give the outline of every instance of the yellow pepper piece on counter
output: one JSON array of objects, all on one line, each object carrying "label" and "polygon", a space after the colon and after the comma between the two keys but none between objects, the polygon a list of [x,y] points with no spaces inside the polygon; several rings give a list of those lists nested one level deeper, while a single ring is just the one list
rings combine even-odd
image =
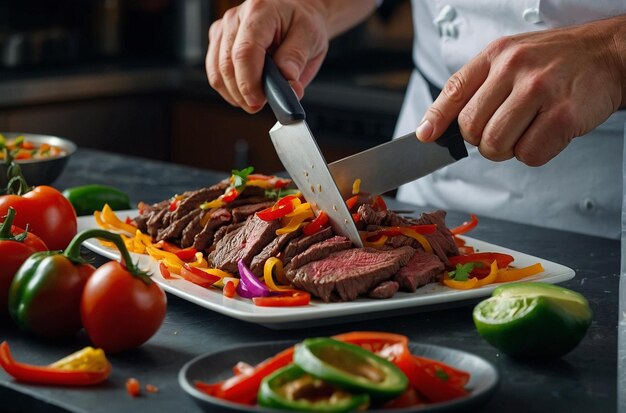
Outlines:
[{"label": "yellow pepper piece on counter", "polygon": [[521,268],[505,269],[499,270],[497,275],[496,282],[508,282],[517,281],[530,276],[538,274],[544,271],[544,269],[540,262],[530,266]]},{"label": "yellow pepper piece on counter", "polygon": [[99,371],[104,370],[108,367],[109,363],[102,349],[98,349],[88,346],[49,365],[49,367],[62,370],[75,371]]},{"label": "yellow pepper piece on counter", "polygon": [[352,188],[352,195],[356,195],[360,193],[361,178],[357,178],[353,183]]},{"label": "yellow pepper piece on counter", "polygon": [[276,268],[276,273],[277,277],[285,278],[284,268],[281,260],[275,257],[271,257],[267,259],[264,265],[264,279],[265,283],[270,290],[277,291],[283,291],[292,290],[292,288],[288,287],[279,286],[275,283],[273,275],[274,273],[274,268]]}]

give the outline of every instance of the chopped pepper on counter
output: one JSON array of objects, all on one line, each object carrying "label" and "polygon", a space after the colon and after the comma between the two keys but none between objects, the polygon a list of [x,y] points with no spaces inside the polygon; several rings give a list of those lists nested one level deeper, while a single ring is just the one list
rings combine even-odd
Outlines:
[{"label": "chopped pepper on counter", "polygon": [[111,370],[111,366],[102,350],[87,347],[47,366],[42,366],[27,364],[15,361],[12,356],[7,341],[0,344],[0,364],[7,373],[19,381],[28,383],[70,386],[86,386],[98,384],[107,379]]}]

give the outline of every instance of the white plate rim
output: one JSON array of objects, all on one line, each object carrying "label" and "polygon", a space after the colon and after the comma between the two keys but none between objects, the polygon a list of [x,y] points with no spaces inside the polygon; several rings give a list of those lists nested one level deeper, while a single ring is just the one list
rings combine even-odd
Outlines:
[{"label": "white plate rim", "polygon": [[[305,320],[315,320],[404,309],[416,307],[451,303],[479,298],[488,296],[499,284],[492,284],[471,290],[454,290],[439,284],[429,284],[420,288],[414,293],[398,292],[394,297],[387,299],[378,299],[360,298],[352,302],[329,303],[313,300],[308,306],[296,307],[257,307],[249,300],[238,297],[232,298],[225,297],[220,290],[203,288],[182,279],[169,280],[162,277],[158,268],[158,262],[147,255],[131,253],[131,257],[139,266],[152,272],[152,278],[167,292],[198,305],[225,315],[244,321],[263,324],[285,324]],[[567,281],[575,277],[575,271],[564,265],[465,236],[464,239],[478,250],[507,253],[514,256],[516,265],[525,266],[540,262],[545,270],[542,274],[529,277],[523,281],[537,281],[553,284]],[[82,245],[95,253],[111,259],[119,259],[118,251],[104,246],[96,239],[88,239]],[[78,231],[95,228],[99,228],[93,216],[80,216],[78,220]],[[122,220],[127,216],[133,217],[138,215],[138,210],[115,211]]]}]

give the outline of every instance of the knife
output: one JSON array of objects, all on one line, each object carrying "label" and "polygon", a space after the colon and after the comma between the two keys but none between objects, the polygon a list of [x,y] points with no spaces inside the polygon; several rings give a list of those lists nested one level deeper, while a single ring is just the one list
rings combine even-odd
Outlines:
[{"label": "knife", "polygon": [[458,122],[455,120],[435,143],[424,143],[418,140],[414,132],[388,142],[336,161],[328,165],[330,171],[342,196],[347,197],[351,196],[353,183],[357,178],[361,179],[360,192],[372,194],[381,194],[397,188],[401,185],[415,180],[431,173],[443,167],[468,156],[464,141],[460,132]]},{"label": "knife", "polygon": [[275,65],[270,56],[266,54],[263,75],[263,85],[268,102],[278,121],[269,132],[271,140],[282,163],[304,197],[311,205],[314,212],[325,211],[336,234],[345,236],[354,244],[359,247],[363,245],[351,214],[346,205],[329,170],[326,162],[305,120],[306,115],[294,91]]}]

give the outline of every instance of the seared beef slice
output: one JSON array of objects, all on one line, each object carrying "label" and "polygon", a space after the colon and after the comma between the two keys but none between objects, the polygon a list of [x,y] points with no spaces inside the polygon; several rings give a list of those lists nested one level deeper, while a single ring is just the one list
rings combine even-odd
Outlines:
[{"label": "seared beef slice", "polygon": [[297,255],[290,261],[289,268],[296,269],[310,262],[320,260],[327,257],[332,253],[343,250],[348,249],[352,247],[352,242],[347,238],[340,236],[335,236],[333,237],[312,245],[303,252]]},{"label": "seared beef slice", "polygon": [[414,255],[409,262],[398,271],[393,278],[400,286],[403,291],[415,292],[417,288],[438,280],[444,269],[444,263],[435,255],[419,251]]},{"label": "seared beef slice", "polygon": [[288,270],[286,275],[295,287],[306,290],[327,302],[334,298],[346,301],[354,300],[360,295],[368,293],[374,287],[393,276],[404,265],[411,259],[415,252],[413,248],[406,246],[395,250],[387,250],[383,251],[371,248],[354,248],[336,252],[321,260],[311,262],[297,269]]},{"label": "seared beef slice", "polygon": [[210,254],[209,258],[213,266],[222,270],[233,273],[237,273],[237,261],[242,258],[246,265],[250,265],[253,258],[256,255],[268,244],[276,237],[275,231],[280,227],[280,221],[276,220],[269,222],[259,219],[256,215],[252,215],[243,226],[227,234],[217,242],[215,251]]}]

